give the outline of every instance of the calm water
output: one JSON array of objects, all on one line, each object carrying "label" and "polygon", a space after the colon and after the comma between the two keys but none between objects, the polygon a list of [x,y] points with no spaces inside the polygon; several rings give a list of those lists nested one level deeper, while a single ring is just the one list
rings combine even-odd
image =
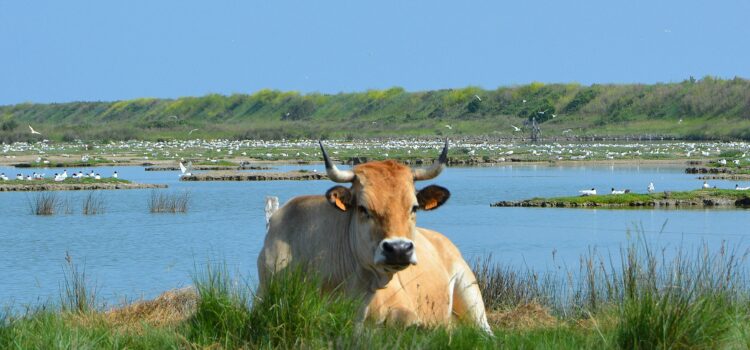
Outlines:
[{"label": "calm water", "polygon": [[[263,200],[266,195],[278,195],[282,203],[299,194],[322,194],[334,184],[328,181],[230,182],[178,182],[177,172],[145,172],[142,167],[95,168],[107,177],[116,169],[122,178],[140,182],[169,184],[167,191],[190,191],[191,204],[187,214],[149,214],[147,202],[151,190],[102,191],[106,204],[106,214],[89,216],[80,215],[80,203],[86,192],[58,192],[61,197],[71,199],[74,214],[42,217],[29,214],[28,202],[34,193],[0,193],[0,306],[36,304],[56,299],[63,279],[64,258],[67,250],[78,265],[84,265],[102,300],[111,303],[143,297],[151,298],[166,290],[190,284],[193,272],[208,262],[226,263],[230,269],[252,280],[256,277],[256,259],[265,234]],[[745,247],[750,214],[747,210],[629,210],[516,208],[490,208],[490,202],[544,196],[575,195],[579,189],[595,187],[600,191],[614,187],[643,192],[652,180],[659,190],[683,190],[699,188],[703,181],[682,173],[682,168],[645,166],[596,166],[562,167],[508,165],[488,168],[449,168],[439,178],[423,184],[437,183],[452,190],[452,198],[437,211],[419,213],[418,225],[441,231],[450,238],[468,259],[491,254],[496,261],[543,270],[561,262],[575,267],[579,256],[593,247],[614,252],[626,241],[628,229],[641,224],[648,238],[664,246],[693,245],[703,242],[715,246],[726,240],[731,246]],[[310,166],[277,166],[281,170],[306,168],[323,171],[322,165]],[[735,181],[711,181],[722,188],[734,188]],[[0,172],[15,174],[17,169],[0,167]],[[60,169],[45,169],[48,176]],[[22,169],[24,174],[35,170]]]}]

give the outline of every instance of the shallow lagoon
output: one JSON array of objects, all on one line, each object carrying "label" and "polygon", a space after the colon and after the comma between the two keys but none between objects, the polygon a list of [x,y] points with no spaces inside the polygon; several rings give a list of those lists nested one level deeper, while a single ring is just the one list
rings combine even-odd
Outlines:
[{"label": "shallow lagoon", "polygon": [[[101,167],[94,170],[107,177],[116,169],[122,178],[143,183],[166,183],[171,188],[161,191],[190,191],[191,201],[187,214],[150,214],[146,203],[152,190],[101,191],[107,206],[103,215],[84,216],[80,212],[80,201],[87,193],[72,191],[58,192],[59,197],[71,199],[74,214],[43,217],[30,215],[28,201],[35,193],[0,193],[0,306],[37,304],[56,299],[63,279],[64,258],[67,250],[77,264],[84,266],[101,299],[111,304],[143,297],[151,298],[166,290],[191,284],[191,275],[207,263],[226,263],[230,269],[253,281],[256,275],[256,260],[265,232],[263,200],[266,195],[278,195],[282,203],[298,194],[322,194],[334,184],[328,181],[228,182],[179,182],[176,172],[145,172],[142,167]],[[561,265],[577,266],[579,256],[593,248],[614,253],[626,242],[629,230],[641,225],[647,238],[661,247],[694,246],[703,242],[715,247],[725,240],[730,246],[745,250],[750,218],[748,210],[625,210],[534,208],[490,208],[493,201],[578,194],[579,189],[595,187],[602,193],[612,187],[644,192],[649,182],[654,182],[658,190],[688,190],[700,187],[703,181],[683,173],[683,167],[623,165],[548,166],[544,165],[505,165],[495,167],[449,168],[437,179],[422,184],[437,183],[451,190],[452,196],[445,206],[433,212],[420,212],[417,224],[446,233],[468,259],[492,255],[495,261],[542,270]],[[276,165],[278,171],[301,169],[324,171],[321,165]],[[0,172],[11,174],[39,170],[0,167]],[[721,188],[733,188],[736,181],[710,181]],[[46,169],[47,176],[61,169]]]}]

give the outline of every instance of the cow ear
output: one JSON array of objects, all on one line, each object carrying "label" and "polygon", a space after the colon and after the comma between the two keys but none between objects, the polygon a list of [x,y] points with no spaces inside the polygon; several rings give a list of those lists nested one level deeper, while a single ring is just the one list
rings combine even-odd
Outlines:
[{"label": "cow ear", "polygon": [[343,186],[335,186],[328,190],[325,195],[329,203],[330,203],[342,211],[345,211],[351,207],[351,201],[352,197],[351,193],[349,189]]},{"label": "cow ear", "polygon": [[418,191],[417,195],[417,199],[419,204],[420,209],[425,210],[432,210],[437,208],[443,204],[448,200],[450,196],[450,192],[445,188],[440,186],[434,185],[430,185]]}]

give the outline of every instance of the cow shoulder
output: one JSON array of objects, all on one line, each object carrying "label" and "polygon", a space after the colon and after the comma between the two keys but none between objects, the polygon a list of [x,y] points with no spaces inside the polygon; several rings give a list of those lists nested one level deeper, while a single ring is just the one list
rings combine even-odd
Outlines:
[{"label": "cow shoulder", "polygon": [[[465,263],[461,254],[457,247],[445,236],[439,232],[423,228],[418,228],[420,233],[430,244],[434,249],[435,252],[443,267],[450,273],[456,272],[455,271],[457,261]],[[463,265],[459,263],[458,265]]]}]

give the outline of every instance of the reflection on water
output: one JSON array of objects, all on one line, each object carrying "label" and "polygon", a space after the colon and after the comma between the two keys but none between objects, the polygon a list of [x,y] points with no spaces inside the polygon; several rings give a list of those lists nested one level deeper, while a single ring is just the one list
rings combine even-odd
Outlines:
[{"label": "reflection on water", "polygon": [[[85,216],[80,214],[80,204],[85,192],[58,192],[64,198],[70,198],[74,214],[43,217],[30,215],[28,201],[33,194],[18,192],[0,193],[0,305],[37,303],[56,298],[63,278],[62,268],[66,250],[78,264],[84,264],[102,299],[111,303],[142,297],[152,297],[165,290],[191,284],[191,273],[208,262],[226,262],[231,269],[253,280],[256,274],[256,259],[265,235],[263,200],[266,195],[278,195],[282,203],[299,194],[322,194],[334,184],[328,181],[228,182],[178,182],[178,172],[145,172],[142,167],[108,167],[95,170],[107,177],[116,169],[122,178],[147,183],[166,183],[171,187],[163,191],[190,191],[192,201],[187,214],[149,214],[147,200],[151,190],[102,191],[107,211],[101,215]],[[691,245],[701,242],[714,246],[725,240],[734,246],[743,245],[750,218],[747,210],[613,210],[591,209],[489,208],[490,202],[542,196],[575,195],[581,189],[594,187],[603,192],[614,186],[644,193],[649,182],[654,182],[658,190],[683,190],[699,188],[703,181],[682,173],[682,168],[643,166],[593,166],[561,167],[509,165],[483,168],[449,168],[438,178],[417,186],[439,183],[451,190],[452,196],[448,203],[434,212],[421,212],[418,217],[418,225],[440,231],[449,237],[468,259],[490,254],[498,261],[544,270],[556,263],[575,267],[579,256],[591,247],[615,252],[625,242],[628,230],[641,225],[646,236],[662,246]],[[322,165],[276,165],[274,171],[302,169],[324,171]],[[719,188],[734,188],[735,181],[713,181]],[[17,169],[0,167],[0,172],[15,174]],[[60,169],[45,169],[48,176]]]}]

